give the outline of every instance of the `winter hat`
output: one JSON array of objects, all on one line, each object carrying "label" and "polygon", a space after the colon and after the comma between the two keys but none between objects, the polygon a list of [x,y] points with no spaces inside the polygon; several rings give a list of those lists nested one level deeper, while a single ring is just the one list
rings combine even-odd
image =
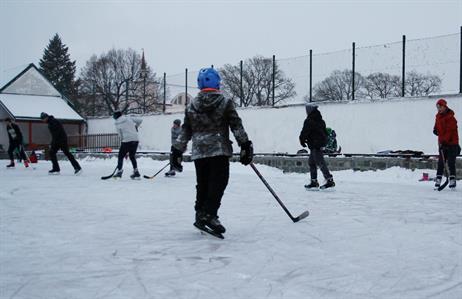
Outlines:
[{"label": "winter hat", "polygon": [[437,105],[445,107],[447,107],[447,103],[445,99],[442,98],[438,100],[436,104]]},{"label": "winter hat", "polygon": [[181,125],[181,120],[179,119],[175,119],[173,123],[177,125]]},{"label": "winter hat", "polygon": [[116,119],[117,119],[122,116],[122,112],[118,110],[116,111],[114,111],[113,114],[113,118]]},{"label": "winter hat", "polygon": [[308,104],[305,105],[307,115],[308,115],[316,109],[318,108],[318,106],[313,104],[308,103]]},{"label": "winter hat", "polygon": [[48,114],[44,112],[43,111],[40,115],[40,119],[44,120],[45,119],[48,117]]},{"label": "winter hat", "polygon": [[197,82],[198,86],[200,90],[207,88],[220,89],[220,85],[221,79],[217,71],[213,68],[204,68],[199,71]]}]

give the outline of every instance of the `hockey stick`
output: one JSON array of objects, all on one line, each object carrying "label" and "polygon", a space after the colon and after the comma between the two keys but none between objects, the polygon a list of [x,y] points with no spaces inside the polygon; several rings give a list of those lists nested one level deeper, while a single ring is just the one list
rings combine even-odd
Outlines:
[{"label": "hockey stick", "polygon": [[170,165],[170,161],[169,163],[159,170],[158,172],[151,176],[144,175],[143,177],[147,179],[153,179],[161,172],[167,167]]},{"label": "hockey stick", "polygon": [[299,221],[309,216],[309,211],[307,210],[301,214],[297,217],[293,217],[275,192],[261,174],[252,162],[251,161],[250,165],[257,175],[268,189],[284,210],[294,223]]},{"label": "hockey stick", "polygon": [[436,190],[441,191],[448,185],[449,181],[449,172],[447,166],[446,161],[443,150],[441,148],[440,151],[443,161],[444,169],[446,173],[446,181]]},{"label": "hockey stick", "polygon": [[111,178],[112,177],[113,177],[117,170],[118,169],[117,166],[116,167],[113,172],[113,173],[107,176],[105,176],[101,177],[102,180],[106,180]]}]

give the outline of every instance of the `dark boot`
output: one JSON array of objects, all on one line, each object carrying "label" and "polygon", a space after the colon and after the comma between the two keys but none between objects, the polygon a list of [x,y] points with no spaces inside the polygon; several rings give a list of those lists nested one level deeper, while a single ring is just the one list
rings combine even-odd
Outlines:
[{"label": "dark boot", "polygon": [[134,169],[134,171],[132,175],[130,175],[130,178],[133,179],[140,179],[140,174],[138,170],[136,169]]},{"label": "dark boot", "polygon": [[307,189],[317,188],[319,187],[319,183],[318,183],[317,179],[311,179],[311,180],[310,184],[303,186]]},{"label": "dark boot", "polygon": [[15,166],[15,164],[13,160],[11,160],[10,164],[9,164],[5,167],[10,168],[14,168]]},{"label": "dark boot", "polygon": [[112,177],[115,179],[120,179],[122,178],[123,170],[118,170],[117,173]]},{"label": "dark boot", "polygon": [[441,177],[440,175],[436,177],[435,182],[435,188],[439,188],[441,186],[442,176]]},{"label": "dark boot", "polygon": [[456,186],[456,180],[455,176],[450,176],[449,181],[449,188],[455,188]]},{"label": "dark boot", "polygon": [[335,181],[334,183],[333,177],[329,177],[331,178],[328,178],[325,184],[320,187],[320,189],[324,189],[331,188],[335,186]]},{"label": "dark boot", "polygon": [[58,169],[51,169],[48,173],[51,175],[55,175],[60,173],[60,170]]},{"label": "dark boot", "polygon": [[206,218],[207,219],[206,224],[209,228],[218,233],[225,233],[226,229],[225,228],[221,223],[218,218],[218,216],[215,216],[207,215]]}]

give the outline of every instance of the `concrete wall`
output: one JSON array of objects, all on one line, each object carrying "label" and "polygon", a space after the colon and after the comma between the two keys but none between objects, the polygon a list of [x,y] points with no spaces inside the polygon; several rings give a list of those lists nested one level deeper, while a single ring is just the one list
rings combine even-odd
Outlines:
[{"label": "concrete wall", "polygon": [[[320,110],[327,125],[335,129],[337,133],[338,144],[342,146],[343,152],[352,153],[375,153],[385,150],[404,150],[408,149],[422,151],[429,154],[437,154],[437,138],[432,134],[436,111],[435,104],[437,97],[411,99],[392,99],[376,102],[364,102],[320,104]],[[298,137],[306,115],[304,105],[282,108],[260,108],[238,109],[239,114],[243,120],[244,126],[254,144],[255,152],[266,153],[296,153],[300,148]],[[141,149],[162,151],[170,149],[170,130],[173,120],[178,118],[183,120],[184,114],[146,115],[140,129],[140,145]],[[88,133],[92,134],[101,133],[115,133],[114,122],[112,118],[104,119],[88,119]],[[462,97],[458,96],[446,97],[449,105],[455,112],[457,117],[462,116]],[[234,151],[238,150],[235,142]]]}]

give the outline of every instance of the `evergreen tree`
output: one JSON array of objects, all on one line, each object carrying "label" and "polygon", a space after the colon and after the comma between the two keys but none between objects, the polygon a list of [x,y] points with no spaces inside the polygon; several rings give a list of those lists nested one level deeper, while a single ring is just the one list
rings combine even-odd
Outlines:
[{"label": "evergreen tree", "polygon": [[68,52],[68,47],[62,43],[60,36],[56,33],[52,39],[49,42],[48,46],[45,48],[43,56],[39,63],[40,69],[44,74],[59,91],[71,99],[75,96],[76,92],[75,71],[76,73],[76,62],[70,60],[70,56]]}]

